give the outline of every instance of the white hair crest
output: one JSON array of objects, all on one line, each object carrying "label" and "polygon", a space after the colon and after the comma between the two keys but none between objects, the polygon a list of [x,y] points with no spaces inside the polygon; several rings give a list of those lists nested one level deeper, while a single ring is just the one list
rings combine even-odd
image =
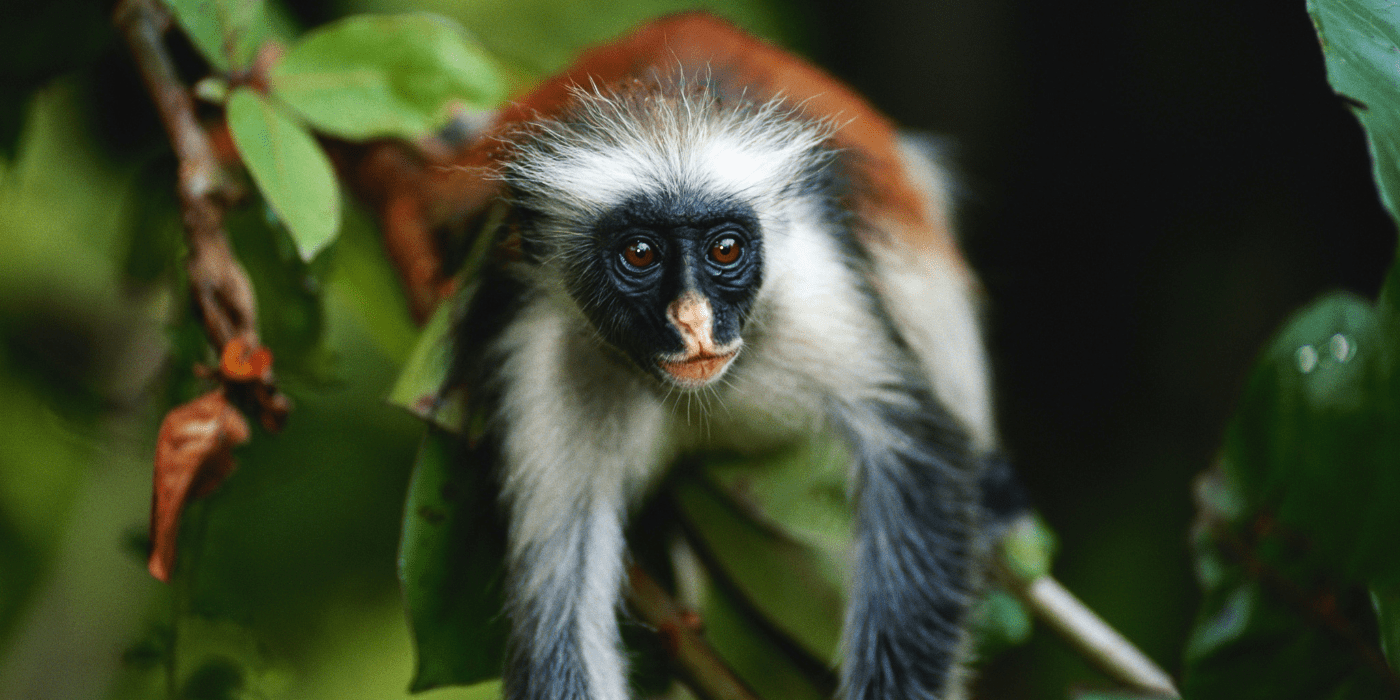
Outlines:
[{"label": "white hair crest", "polygon": [[522,203],[561,224],[591,220],[637,196],[684,195],[743,201],[759,210],[769,208],[824,167],[833,153],[825,144],[837,125],[804,117],[781,97],[759,104],[744,102],[728,104],[708,89],[683,80],[614,91],[575,87],[573,105],[561,118],[534,122],[508,136],[513,148],[501,174]]}]

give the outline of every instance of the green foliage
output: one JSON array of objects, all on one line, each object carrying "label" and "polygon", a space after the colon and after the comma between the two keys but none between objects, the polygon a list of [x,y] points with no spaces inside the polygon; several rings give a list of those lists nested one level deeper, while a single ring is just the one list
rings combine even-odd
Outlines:
[{"label": "green foliage", "polygon": [[701,601],[700,612],[705,622],[705,634],[720,656],[760,697],[787,700],[826,700],[832,696],[834,678],[822,676],[827,664],[819,662],[814,665],[810,658],[793,651],[792,642],[765,625],[763,619],[753,614],[750,607],[730,588],[707,578]]},{"label": "green foliage", "polygon": [[263,96],[248,88],[236,88],[230,96],[227,107],[228,125],[243,161],[259,188],[290,233],[303,260],[310,260],[332,241],[340,226],[340,192],[330,160],[307,130],[276,107]]},{"label": "green foliage", "polygon": [[1387,696],[1384,670],[1364,663],[1366,644],[1354,641],[1370,617],[1369,602],[1356,582],[1394,575],[1393,538],[1397,535],[1393,504],[1385,494],[1394,487],[1394,458],[1385,456],[1398,425],[1385,432],[1389,414],[1365,398],[1388,396],[1389,386],[1370,383],[1377,362],[1389,357],[1375,341],[1370,306],[1350,296],[1327,297],[1305,310],[1273,341],[1252,378],[1226,442],[1221,472],[1201,480],[1202,524],[1195,542],[1198,569],[1206,595],[1201,619],[1185,652],[1188,664],[1183,693],[1191,698],[1370,698]]},{"label": "green foliage", "polygon": [[403,408],[445,430],[460,433],[464,418],[459,401],[446,398],[442,395],[449,373],[454,309],[461,307],[474,294],[474,286],[469,285],[450,303],[441,305],[424,327],[388,398],[390,403]]},{"label": "green foliage", "polygon": [[501,611],[504,600],[504,528],[496,513],[488,466],[461,454],[460,440],[435,428],[426,435],[414,468],[405,511],[399,558],[399,573],[417,651],[417,669],[411,687],[416,692],[447,685],[476,683],[497,677],[503,661],[507,621]]},{"label": "green foliage", "polygon": [[697,540],[716,574],[731,582],[737,592],[769,622],[816,659],[833,658],[839,642],[845,593],[842,560],[830,558],[763,520],[761,514],[732,498],[733,494],[717,489],[695,476],[679,479],[674,487],[675,499],[685,520],[697,531]]},{"label": "green foliage", "polygon": [[1381,648],[1391,669],[1400,669],[1400,594],[1396,593],[1395,589],[1378,586],[1371,586],[1371,601],[1379,627]]},{"label": "green foliage", "polygon": [[[1335,91],[1346,99],[1353,113],[1363,125],[1372,160],[1374,178],[1382,201],[1394,221],[1400,221],[1400,76],[1394,57],[1400,53],[1400,8],[1383,0],[1308,0],[1307,6],[1322,45],[1329,81]],[[1381,301],[1393,309],[1400,309],[1400,282],[1393,267],[1381,294]]]},{"label": "green foliage", "polygon": [[1121,691],[1111,691],[1092,690],[1086,691],[1076,692],[1072,694],[1072,700],[1154,700],[1154,696],[1140,694],[1131,692]]},{"label": "green foliage", "polygon": [[1400,51],[1400,7],[1385,0],[1308,0],[1307,8],[1321,41],[1329,81],[1335,91],[1348,99],[1353,112],[1364,126],[1372,157],[1374,175],[1382,201],[1393,217],[1400,217],[1400,84],[1397,80],[1396,54]]},{"label": "green foliage", "polygon": [[1058,544],[1054,533],[1040,517],[1034,516],[1013,523],[1001,540],[1001,545],[1005,563],[1019,580],[1032,581],[1041,577],[1051,575],[1051,565]]},{"label": "green foliage", "polygon": [[[1195,541],[1198,573],[1206,593],[1201,616],[1187,650],[1186,696],[1194,698],[1374,698],[1400,695],[1395,648],[1400,626],[1394,603],[1400,571],[1394,547],[1400,536],[1400,382],[1400,307],[1396,306],[1395,266],[1379,305],[1343,293],[1323,297],[1298,313],[1270,343],[1254,369],[1226,438],[1219,471],[1203,478],[1198,486],[1201,515]],[[1331,84],[1348,100],[1366,130],[1381,198],[1395,219],[1400,182],[1400,70],[1395,62],[1400,16],[1393,4],[1363,0],[1312,0],[1307,4],[1321,39]]]},{"label": "green foliage", "polygon": [[1347,579],[1394,583],[1400,575],[1400,561],[1394,557],[1394,544],[1400,537],[1400,509],[1395,508],[1400,490],[1400,415],[1397,411],[1396,335],[1393,325],[1367,302],[1345,294],[1322,298],[1299,313],[1271,343],[1247,385],[1235,423],[1227,435],[1224,453],[1225,471],[1238,483],[1247,513],[1274,516],[1282,526],[1306,534],[1312,544],[1307,556]]},{"label": "green foliage", "polygon": [[[264,0],[168,0],[168,5],[183,30],[218,74],[197,82],[196,92],[204,100],[225,103],[227,121],[240,156],[258,188],[289,231],[303,260],[309,261],[334,240],[340,225],[340,194],[332,165],[304,123],[326,134],[353,140],[394,137],[412,140],[425,137],[449,119],[453,109],[488,109],[505,96],[494,63],[449,20],[426,15],[353,16],[317,29],[300,38],[268,69],[254,62],[258,53],[280,34]],[[267,91],[252,86],[266,80]]]},{"label": "green foliage", "polygon": [[270,74],[273,93],[319,131],[353,140],[392,136],[409,139],[422,138],[449,118],[446,109],[454,104],[473,109],[493,107],[505,96],[491,60],[479,47],[464,40],[461,29],[443,18],[426,15],[354,16],[317,28],[300,39],[278,62]]},{"label": "green foliage", "polygon": [[58,76],[88,63],[110,44],[114,34],[106,5],[85,0],[8,0],[0,5],[0,84],[0,158],[13,158],[32,93]]},{"label": "green foliage", "polygon": [[163,0],[185,34],[217,71],[226,72],[248,68],[259,50],[267,40],[276,36],[264,0]]}]

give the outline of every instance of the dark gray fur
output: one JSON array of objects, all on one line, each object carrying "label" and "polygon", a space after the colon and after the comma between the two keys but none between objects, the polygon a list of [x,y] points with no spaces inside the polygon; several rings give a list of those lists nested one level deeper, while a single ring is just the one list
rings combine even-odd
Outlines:
[{"label": "dark gray fur", "polygon": [[927,391],[909,390],[908,404],[862,407],[881,416],[886,433],[875,439],[852,437],[856,455],[853,490],[857,507],[854,581],[846,621],[846,657],[842,668],[843,696],[848,700],[930,700],[944,697],[962,654],[963,633],[976,579],[977,488],[965,437]]}]

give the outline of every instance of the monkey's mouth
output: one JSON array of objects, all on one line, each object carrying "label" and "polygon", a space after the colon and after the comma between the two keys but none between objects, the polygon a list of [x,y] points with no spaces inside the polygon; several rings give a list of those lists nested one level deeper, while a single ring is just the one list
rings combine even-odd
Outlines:
[{"label": "monkey's mouth", "polygon": [[719,377],[738,354],[738,349],[719,354],[701,354],[679,360],[658,359],[658,364],[677,385],[687,388],[699,388]]}]

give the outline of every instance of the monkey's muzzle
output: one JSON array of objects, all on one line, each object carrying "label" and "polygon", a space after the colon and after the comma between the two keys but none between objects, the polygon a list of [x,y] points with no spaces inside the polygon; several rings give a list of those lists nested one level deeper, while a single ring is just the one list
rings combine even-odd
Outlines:
[{"label": "monkey's muzzle", "polygon": [[699,388],[718,378],[738,354],[738,349],[721,354],[703,354],[676,361],[662,360],[657,363],[672,379],[677,385],[687,388]]}]

